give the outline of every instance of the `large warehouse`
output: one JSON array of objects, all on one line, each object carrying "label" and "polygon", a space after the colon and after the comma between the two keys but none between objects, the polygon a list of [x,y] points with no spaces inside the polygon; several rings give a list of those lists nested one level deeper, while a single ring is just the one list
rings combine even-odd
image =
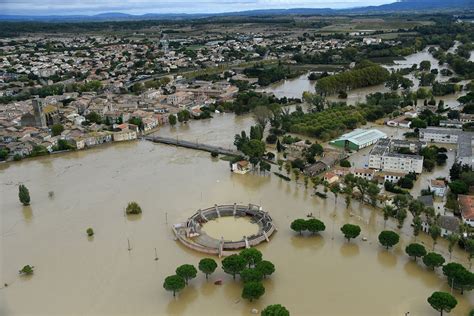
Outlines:
[{"label": "large warehouse", "polygon": [[375,144],[378,140],[382,138],[386,138],[387,136],[386,134],[376,129],[356,129],[351,132],[344,134],[337,139],[330,142],[332,145],[350,150],[359,150],[365,147]]}]

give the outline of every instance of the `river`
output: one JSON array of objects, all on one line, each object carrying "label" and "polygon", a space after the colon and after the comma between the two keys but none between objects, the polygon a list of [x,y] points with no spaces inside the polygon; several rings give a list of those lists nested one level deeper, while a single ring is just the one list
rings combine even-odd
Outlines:
[{"label": "river", "polygon": [[[295,315],[356,315],[437,315],[425,300],[435,291],[449,289],[441,273],[427,270],[421,262],[415,263],[404,254],[404,246],[412,240],[408,219],[402,231],[401,243],[388,252],[378,245],[377,234],[385,228],[380,212],[354,202],[348,210],[340,196],[336,204],[332,193],[326,201],[312,196],[301,183],[287,182],[274,176],[255,174],[240,175],[230,173],[228,162],[213,158],[207,153],[141,141],[136,141],[76,152],[0,165],[1,261],[1,283],[9,286],[0,288],[0,315],[249,315],[252,308],[261,309],[269,304],[282,303]],[[201,273],[175,298],[162,287],[164,278],[174,273],[176,266],[186,263],[197,265],[202,255],[187,249],[174,240],[170,225],[185,219],[199,209],[222,203],[259,203],[270,213],[279,229],[270,242],[258,246],[265,258],[274,262],[277,272],[264,282],[266,293],[262,298],[251,303],[240,298],[242,284],[218,269],[208,282]],[[175,128],[165,127],[157,133],[228,146],[232,145],[234,133],[254,122],[251,117],[222,114],[211,120],[197,121]],[[304,217],[309,211],[326,223],[326,231],[319,236],[300,237],[289,230],[292,219]],[[338,229],[345,223],[359,224],[367,241],[357,240],[347,243]],[[474,304],[474,294],[456,295],[459,303],[450,315],[465,315]],[[24,208],[17,200],[18,183],[24,183],[31,191],[32,205]],[[124,217],[124,206],[133,199],[142,206],[143,214],[137,218]],[[17,271],[27,264],[34,265],[35,273],[30,277],[20,277]],[[466,263],[466,255],[456,249],[453,260]],[[417,239],[431,248],[431,240],[423,235]],[[95,236],[89,239],[85,233],[88,227],[94,228]],[[446,253],[446,243],[442,240],[435,248]],[[386,227],[396,230],[396,223],[390,219]],[[218,279],[224,280],[220,287],[212,282]],[[154,261],[156,247],[159,259]],[[127,238],[132,249],[128,251]]]}]

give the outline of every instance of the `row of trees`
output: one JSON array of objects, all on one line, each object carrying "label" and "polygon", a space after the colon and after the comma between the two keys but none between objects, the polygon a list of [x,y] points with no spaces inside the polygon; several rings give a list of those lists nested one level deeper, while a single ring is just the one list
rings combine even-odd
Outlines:
[{"label": "row of trees", "polygon": [[333,94],[338,92],[380,84],[384,83],[389,78],[390,74],[386,69],[378,65],[372,64],[365,64],[362,68],[358,68],[320,79],[316,82],[316,91],[323,95]]},{"label": "row of trees", "polygon": [[[234,281],[238,274],[243,282],[242,297],[251,301],[259,298],[265,293],[265,289],[262,283],[263,279],[269,276],[275,272],[274,264],[269,261],[264,260],[261,252],[254,248],[248,248],[243,250],[238,254],[234,254],[227,257],[222,260],[222,268],[225,273],[232,275]],[[189,281],[197,276],[197,270],[193,265],[187,264],[179,266],[176,270],[176,274],[166,277],[163,286],[167,290],[173,292],[173,297],[187,285]],[[218,264],[211,258],[206,258],[199,260],[198,269],[206,275],[207,280],[209,275],[215,272]],[[265,315],[272,315],[270,312],[274,309],[285,311],[284,308],[269,307]]]}]

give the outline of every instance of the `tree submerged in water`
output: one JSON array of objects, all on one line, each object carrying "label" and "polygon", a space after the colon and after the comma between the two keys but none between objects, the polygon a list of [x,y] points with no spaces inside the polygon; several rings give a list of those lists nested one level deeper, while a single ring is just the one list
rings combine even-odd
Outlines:
[{"label": "tree submerged in water", "polygon": [[29,265],[26,265],[18,272],[22,275],[32,275],[34,272],[34,267]]},{"label": "tree submerged in water", "polygon": [[19,199],[21,203],[25,206],[30,205],[30,198],[29,191],[26,187],[26,186],[22,184],[20,185],[19,186]]},{"label": "tree submerged in water", "polygon": [[126,214],[129,215],[134,215],[143,213],[141,208],[137,202],[131,201],[133,202],[129,202],[126,209]]}]

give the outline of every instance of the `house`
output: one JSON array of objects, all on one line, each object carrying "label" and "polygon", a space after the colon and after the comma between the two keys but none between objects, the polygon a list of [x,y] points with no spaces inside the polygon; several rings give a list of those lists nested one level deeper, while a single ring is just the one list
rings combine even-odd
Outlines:
[{"label": "house", "polygon": [[433,196],[431,195],[424,195],[420,196],[416,199],[419,201],[427,208],[432,208],[434,207],[434,203]]},{"label": "house", "polygon": [[[441,229],[441,237],[446,237],[454,233],[459,233],[460,221],[457,217],[453,216],[446,215],[442,215],[436,220],[437,224]],[[431,224],[431,220],[427,218],[425,214],[421,214],[420,216],[422,224],[422,231],[429,234],[429,229]]]},{"label": "house", "polygon": [[375,170],[369,169],[355,169],[353,173],[354,175],[354,176],[365,179],[370,181],[371,180],[373,179],[375,174]]},{"label": "house", "polygon": [[249,162],[245,160],[241,160],[241,161],[236,162],[231,165],[231,171],[235,173],[241,174],[245,174],[250,171],[250,166]]},{"label": "house", "polygon": [[339,179],[339,178],[335,173],[331,172],[326,172],[324,175],[323,179],[330,184],[334,183],[340,180]]},{"label": "house", "polygon": [[125,141],[137,139],[137,132],[133,130],[128,129],[124,129],[124,130],[118,132],[114,132],[113,135],[113,141]]},{"label": "house", "polygon": [[384,182],[389,181],[387,182],[396,183],[407,174],[403,173],[402,173],[386,171],[384,172],[380,172],[380,175],[383,176]]},{"label": "house", "polygon": [[458,195],[458,201],[460,208],[461,212],[461,216],[463,223],[465,223],[471,226],[472,227],[474,227],[474,196],[468,195]]},{"label": "house", "polygon": [[432,193],[433,191],[435,195],[441,197],[442,197],[445,195],[446,191],[446,185],[444,181],[442,180],[431,180],[429,184],[429,188]]}]

